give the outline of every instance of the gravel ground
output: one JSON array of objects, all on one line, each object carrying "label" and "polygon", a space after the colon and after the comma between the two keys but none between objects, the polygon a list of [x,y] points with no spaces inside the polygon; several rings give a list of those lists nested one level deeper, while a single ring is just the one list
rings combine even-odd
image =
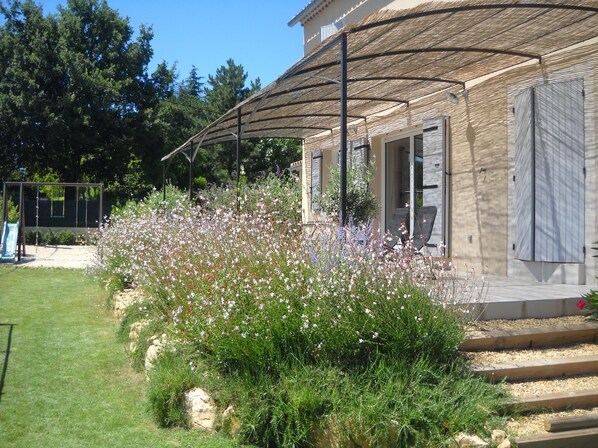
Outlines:
[{"label": "gravel ground", "polygon": [[598,355],[598,344],[590,343],[583,343],[581,344],[567,345],[543,348],[493,351],[467,352],[463,355],[474,364],[482,364],[486,365],[500,363],[515,363],[519,361],[525,361],[533,359],[550,358],[560,358],[593,355]]},{"label": "gravel ground", "polygon": [[513,395],[517,397],[530,396],[538,396],[550,393],[557,393],[574,390],[576,391],[598,389],[598,375],[579,375],[575,376],[566,377],[542,380],[528,381],[521,380],[511,383],[507,383],[506,385]]},{"label": "gravel ground", "polygon": [[26,256],[22,257],[20,262],[15,265],[31,267],[78,268],[83,269],[93,265],[98,256],[97,246],[41,246],[27,245],[25,250]]},{"label": "gravel ground", "polygon": [[586,415],[598,413],[598,408],[592,408],[590,409],[578,409],[562,412],[545,413],[526,416],[518,418],[512,418],[507,421],[507,430],[509,434],[517,437],[530,436],[536,434],[546,433],[544,427],[545,421],[554,418],[570,417]]},{"label": "gravel ground", "polygon": [[527,319],[505,320],[474,321],[469,324],[467,335],[471,337],[481,337],[491,331],[499,330],[504,331],[518,329],[567,326],[581,325],[590,322],[595,322],[581,315],[575,316],[568,316],[556,318],[544,319]]}]

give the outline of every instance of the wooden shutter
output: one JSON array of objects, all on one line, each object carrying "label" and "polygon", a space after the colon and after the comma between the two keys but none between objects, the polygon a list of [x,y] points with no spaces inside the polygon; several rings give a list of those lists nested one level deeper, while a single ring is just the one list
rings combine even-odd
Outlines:
[{"label": "wooden shutter", "polygon": [[583,262],[584,230],[584,183],[584,161],[585,157],[584,140],[584,117],[583,80],[578,79],[569,81],[542,85],[535,88],[535,222],[536,226],[535,243],[535,260],[547,262]]},{"label": "wooden shutter", "polygon": [[322,161],[323,155],[322,151],[318,150],[312,152],[311,177],[311,204],[312,210],[320,210],[321,208],[320,202],[322,190]]},{"label": "wooden shutter", "polygon": [[[423,125],[423,202],[424,206],[436,206],[437,212],[431,236],[428,242],[429,246],[439,245],[442,243],[446,244],[445,224],[447,213],[446,177],[447,129],[447,121],[446,117],[435,117],[435,118],[424,120]],[[446,254],[440,252],[434,255],[443,256]]]},{"label": "wooden shutter", "polygon": [[364,138],[352,141],[351,140],[350,147],[351,151],[350,156],[350,164],[351,168],[361,167],[363,171],[364,175],[369,163],[369,158],[370,146],[367,139]]},{"label": "wooden shutter", "polygon": [[534,260],[535,208],[534,185],[535,166],[534,157],[534,94],[533,89],[529,88],[517,95],[514,102],[515,124],[515,168],[514,173],[515,189],[515,258],[527,261]]},{"label": "wooden shutter", "polygon": [[354,167],[360,166],[367,167],[369,160],[369,156],[370,146],[366,138],[362,138],[357,140],[351,141],[351,165]]}]

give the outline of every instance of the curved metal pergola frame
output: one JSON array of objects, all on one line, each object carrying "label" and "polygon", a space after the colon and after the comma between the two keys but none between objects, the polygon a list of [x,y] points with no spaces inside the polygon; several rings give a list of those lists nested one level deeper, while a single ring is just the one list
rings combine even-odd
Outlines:
[{"label": "curved metal pergola frame", "polygon": [[398,107],[406,107],[424,97],[458,88],[463,90],[471,81],[533,61],[541,65],[543,57],[598,37],[598,0],[465,0],[445,6],[431,3],[407,10],[378,12],[354,25],[347,26],[326,40],[272,83],[220,117],[162,159],[166,163],[179,153],[189,152],[191,165],[200,147],[231,141],[237,141],[237,180],[242,139],[276,137],[306,139],[338,130],[340,137],[341,202],[339,220],[343,226],[346,222],[346,140],[348,120],[363,120]]}]

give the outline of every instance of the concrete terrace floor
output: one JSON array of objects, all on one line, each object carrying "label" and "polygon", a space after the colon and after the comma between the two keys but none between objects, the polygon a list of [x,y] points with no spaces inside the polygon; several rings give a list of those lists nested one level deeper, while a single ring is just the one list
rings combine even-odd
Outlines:
[{"label": "concrete terrace floor", "polygon": [[478,279],[478,287],[483,289],[481,301],[473,306],[474,310],[474,316],[482,320],[497,319],[540,318],[558,317],[568,315],[580,315],[585,313],[579,309],[577,305],[583,295],[589,293],[593,287],[586,285],[570,285],[529,281],[509,278],[487,277],[483,281]]}]

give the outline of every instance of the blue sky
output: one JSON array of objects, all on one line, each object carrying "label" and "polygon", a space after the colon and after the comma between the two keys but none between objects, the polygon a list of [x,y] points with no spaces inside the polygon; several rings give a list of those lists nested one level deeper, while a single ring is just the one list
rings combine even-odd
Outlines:
[{"label": "blue sky", "polygon": [[[152,25],[154,34],[152,45],[154,57],[150,66],[150,72],[160,62],[164,60],[171,64],[176,62],[180,78],[185,78],[194,64],[197,68],[199,75],[206,78],[230,58],[243,66],[251,81],[260,76],[263,87],[274,80],[303,56],[303,29],[299,23],[290,29],[287,24],[310,0],[261,0],[257,1],[233,0],[108,0],[109,7],[119,11],[121,16],[128,16],[135,31],[141,24]],[[37,4],[42,4],[46,14],[56,12],[58,4],[66,5],[66,0],[37,0]]]}]

